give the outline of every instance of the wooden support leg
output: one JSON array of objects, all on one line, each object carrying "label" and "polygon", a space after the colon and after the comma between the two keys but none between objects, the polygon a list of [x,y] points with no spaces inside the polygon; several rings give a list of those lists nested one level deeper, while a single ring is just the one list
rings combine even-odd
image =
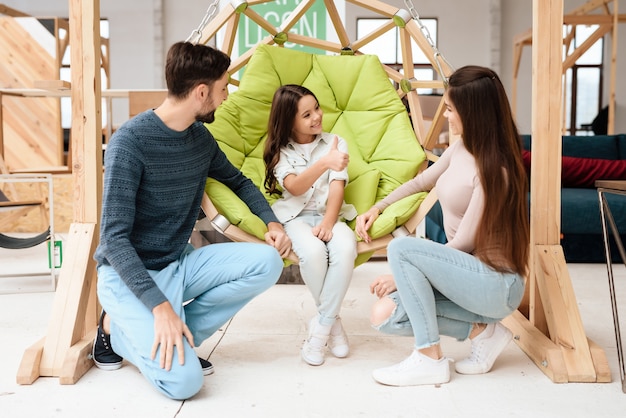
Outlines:
[{"label": "wooden support leg", "polygon": [[30,347],[26,349],[19,367],[17,374],[16,383],[23,385],[29,385],[31,384],[40,377],[39,368],[44,346],[45,338],[42,338]]},{"label": "wooden support leg", "polygon": [[549,378],[558,383],[573,382],[611,382],[611,377],[607,359],[603,350],[586,337],[568,272],[562,249],[559,245],[536,245],[534,255],[536,261],[534,273],[549,330],[549,337],[542,333],[523,315],[518,311],[503,322],[511,329],[515,336],[515,340],[522,349]]},{"label": "wooden support leg", "polygon": [[[17,380],[18,384],[31,384],[40,376],[61,377],[61,384],[74,383],[93,365],[88,356],[93,339],[97,317],[95,306],[95,262],[92,257],[97,243],[97,238],[94,233],[96,229],[96,224],[72,224],[68,238],[68,261],[62,268],[49,325],[47,336],[26,350],[18,371]],[[89,306],[91,313],[87,315]]]}]

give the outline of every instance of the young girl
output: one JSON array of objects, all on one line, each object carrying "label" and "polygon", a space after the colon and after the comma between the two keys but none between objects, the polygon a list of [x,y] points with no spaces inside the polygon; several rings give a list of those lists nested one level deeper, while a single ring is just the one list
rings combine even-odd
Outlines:
[{"label": "young girl", "polygon": [[460,340],[471,339],[471,354],[454,365],[459,374],[481,374],[490,371],[496,359],[512,338],[512,333],[499,322],[517,309],[524,293],[524,277],[528,271],[529,225],[527,198],[527,179],[522,160],[520,139],[503,85],[496,73],[485,67],[465,66],[451,74],[444,98],[450,132],[462,138],[447,149],[437,162],[398,188],[357,219],[356,231],[367,243],[370,239],[367,231],[378,216],[390,204],[406,196],[436,187],[443,213],[444,227],[448,241],[445,246],[425,239],[406,237],[394,239],[388,247],[388,259],[393,275],[380,277],[371,284],[371,291],[380,298],[372,310],[372,325],[384,332],[414,336],[413,350],[408,358],[396,365],[375,370],[372,375],[378,383],[395,386],[447,383],[450,379],[450,367],[440,348],[440,335],[448,335]]},{"label": "young girl", "polygon": [[298,85],[283,85],[274,94],[269,120],[268,135],[264,153],[266,168],[265,187],[269,194],[282,196],[271,206],[292,241],[292,248],[298,256],[301,275],[314,299],[318,312],[310,321],[308,335],[301,352],[303,360],[312,365],[323,365],[327,342],[332,354],[341,359],[349,354],[348,341],[338,315],[352,276],[356,254],[356,241],[354,233],[343,221],[354,219],[357,213],[354,207],[344,203],[344,188],[348,180],[347,167],[349,160],[346,142],[338,136],[322,132],[322,111],[314,94],[306,88]]}]

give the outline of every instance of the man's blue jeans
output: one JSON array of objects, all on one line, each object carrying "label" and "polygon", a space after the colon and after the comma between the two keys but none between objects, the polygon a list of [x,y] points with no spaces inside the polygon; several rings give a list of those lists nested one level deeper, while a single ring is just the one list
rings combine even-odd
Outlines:
[{"label": "man's blue jeans", "polygon": [[[282,271],[283,263],[276,249],[268,245],[247,243],[223,243],[208,245],[195,250],[190,246],[179,259],[160,271],[149,270],[150,274],[182,320],[186,323],[192,333],[197,347],[210,336],[252,299],[275,284]],[[154,361],[150,358],[154,339],[154,318],[152,313],[130,290],[111,266],[101,265],[98,269],[98,298],[111,320],[111,345],[115,352],[136,366],[147,379],[161,392],[173,399],[186,399],[199,392],[203,383],[203,374],[196,353],[184,337],[185,364],[180,366],[175,349],[171,371],[163,370],[159,364],[159,351]]]}]

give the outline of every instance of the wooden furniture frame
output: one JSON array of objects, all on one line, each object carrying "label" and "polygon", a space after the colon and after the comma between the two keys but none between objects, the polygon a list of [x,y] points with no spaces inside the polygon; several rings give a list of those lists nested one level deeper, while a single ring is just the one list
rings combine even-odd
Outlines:
[{"label": "wooden furniture frame", "polygon": [[[608,128],[607,133],[614,134],[615,118],[615,91],[616,85],[618,24],[626,21],[626,14],[618,14],[618,1],[612,0],[589,0],[588,2],[563,16],[563,26],[566,34],[562,36],[564,48],[569,54],[562,59],[562,75],[575,64],[576,60],[586,52],[599,40],[607,34],[611,34],[612,42],[610,64]],[[529,29],[514,38],[513,49],[513,76],[511,102],[513,113],[516,114],[518,82],[522,53],[525,47],[533,45],[533,30]],[[570,49],[578,25],[591,25],[593,24],[599,25],[598,29],[582,44],[572,50]],[[565,114],[563,110],[562,114],[563,126],[565,126]]]},{"label": "wooden furniture frame", "polygon": [[[506,320],[506,325],[513,330],[518,344],[547,376],[556,382],[610,382],[610,372],[604,351],[585,336],[570,278],[559,242],[560,186],[560,126],[552,121],[560,120],[561,108],[560,92],[562,71],[561,48],[563,13],[563,0],[533,0],[533,136],[546,138],[537,148],[539,158],[533,162],[531,174],[531,243],[530,276],[527,280],[527,297],[518,311]],[[61,384],[74,384],[93,364],[90,354],[99,311],[95,290],[95,267],[92,255],[97,244],[102,185],[101,141],[96,140],[101,134],[99,111],[101,90],[99,68],[97,25],[92,23],[99,20],[99,1],[69,0],[72,32],[72,62],[77,63],[72,72],[73,125],[75,198],[74,219],[47,335],[25,351],[17,375],[17,383],[30,384],[40,376],[58,376]],[[375,36],[371,34],[360,40],[350,41],[332,0],[325,0],[326,8],[338,33],[341,45],[293,34],[288,31],[303,14],[310,1],[301,2],[279,29],[275,28],[248,8],[242,12],[271,34],[264,42],[273,42],[274,36],[287,33],[289,40],[322,47],[339,53],[344,45],[351,45],[353,50]],[[227,4],[207,26],[208,35],[203,38],[204,43],[223,26],[233,36],[240,14]],[[437,64],[432,49],[411,20],[400,19],[405,22],[406,32],[401,36],[403,53],[410,51],[408,40],[411,36],[429,56],[433,65]],[[374,0],[350,1],[393,18],[399,9]],[[413,79],[412,64],[400,81],[413,87],[425,85]],[[419,104],[416,97],[409,95],[412,117],[420,117]],[[417,136],[428,144],[430,136],[424,130],[418,119],[415,128]],[[247,53],[233,61],[232,71],[238,70],[251,55]],[[223,48],[228,52],[233,38],[227,35]],[[444,121],[437,116],[429,132]],[[450,68],[444,67],[444,73],[449,74]]]},{"label": "wooden furniture frame", "polygon": [[[12,55],[2,74],[4,78],[0,81],[4,91],[0,92],[0,154],[11,171],[66,172],[71,171],[71,149],[66,161],[64,151],[63,130],[61,124],[61,95],[43,95],[11,94],[11,90],[36,90],[40,87],[47,90],[39,83],[60,78],[64,57],[70,44],[70,25],[67,19],[55,17],[35,17],[0,4],[0,19],[3,23],[0,29],[0,52]],[[17,21],[27,19],[41,22],[42,27],[48,27],[54,40],[53,56]],[[107,76],[107,83],[110,79],[109,50],[109,38],[99,38],[99,62],[102,69]],[[6,114],[2,117],[3,105]],[[27,99],[36,96],[37,100]],[[111,107],[107,114],[110,118]],[[6,150],[4,144],[10,144]],[[110,132],[104,133],[110,136]]]}]

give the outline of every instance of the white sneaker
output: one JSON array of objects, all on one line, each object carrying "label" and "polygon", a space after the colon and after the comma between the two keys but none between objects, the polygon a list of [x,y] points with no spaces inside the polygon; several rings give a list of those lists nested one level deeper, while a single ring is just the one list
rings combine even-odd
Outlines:
[{"label": "white sneaker", "polygon": [[499,322],[488,324],[486,327],[478,336],[471,340],[471,355],[465,359],[455,363],[456,372],[463,374],[481,374],[489,372],[497,358],[511,340],[513,334]]},{"label": "white sneaker", "polygon": [[446,383],[450,381],[450,372],[449,359],[445,357],[438,360],[433,359],[414,350],[412,354],[405,360],[395,365],[389,367],[377,369],[373,371],[373,378],[379,383],[392,386],[407,386],[437,384]]},{"label": "white sneaker", "polygon": [[340,358],[344,358],[348,356],[349,352],[348,338],[342,326],[341,319],[337,317],[330,331],[330,337],[329,335],[328,345],[332,354],[336,357]]},{"label": "white sneaker", "polygon": [[315,317],[311,319],[309,326],[309,332],[308,337],[303,346],[301,351],[301,355],[304,361],[309,364],[315,366],[323,365],[325,358],[325,353],[327,341],[329,337],[331,326],[324,326],[319,323],[319,316],[316,315]]}]

